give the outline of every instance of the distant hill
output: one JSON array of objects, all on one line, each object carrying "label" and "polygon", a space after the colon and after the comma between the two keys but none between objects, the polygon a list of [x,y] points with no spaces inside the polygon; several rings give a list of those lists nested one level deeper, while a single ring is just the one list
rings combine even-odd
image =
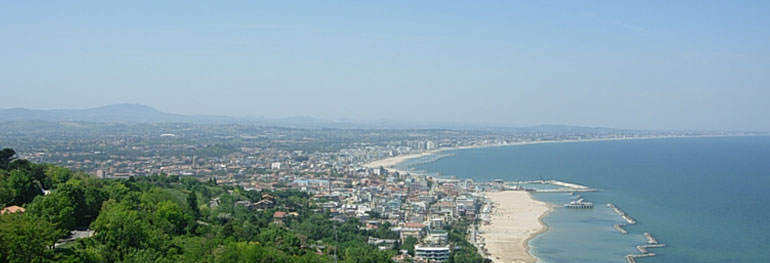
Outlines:
[{"label": "distant hill", "polygon": [[631,130],[604,128],[558,125],[520,126],[506,126],[477,123],[414,121],[372,120],[343,120],[335,121],[306,117],[276,118],[206,116],[186,115],[162,112],[152,107],[141,104],[116,104],[86,109],[64,109],[42,110],[20,108],[0,109],[0,122],[33,121],[58,122],[87,122],[110,123],[190,123],[213,124],[231,124],[235,123],[294,128],[330,128],[353,129],[441,129],[491,131],[507,133],[543,133],[594,134],[627,132]]},{"label": "distant hill", "polygon": [[24,121],[29,120],[52,121],[73,121],[96,122],[119,123],[144,123],[167,122],[189,122],[196,121],[196,117],[162,112],[149,106],[140,104],[117,104],[100,107],[87,109],[66,109],[44,110],[37,110],[21,108],[0,109],[0,121]]},{"label": "distant hill", "polygon": [[34,121],[57,122],[69,121],[80,122],[119,123],[203,123],[207,124],[240,123],[256,124],[270,126],[310,128],[333,127],[340,123],[307,117],[279,118],[243,118],[207,115],[186,115],[163,112],[144,104],[115,104],[100,107],[84,109],[56,109],[46,110],[19,108],[0,109],[0,122],[21,121]]}]

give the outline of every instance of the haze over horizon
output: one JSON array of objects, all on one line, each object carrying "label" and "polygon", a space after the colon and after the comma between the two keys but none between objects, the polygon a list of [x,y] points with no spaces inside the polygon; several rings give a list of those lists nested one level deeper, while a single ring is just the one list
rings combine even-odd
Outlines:
[{"label": "haze over horizon", "polygon": [[0,108],[79,109],[122,103],[144,103],[165,112],[193,115],[281,118],[303,116],[325,119],[424,121],[516,125],[556,124],[637,129],[770,130],[770,25],[770,1],[722,2],[691,1],[595,2],[542,1],[521,3],[500,2],[470,3],[437,1],[372,3],[368,2],[216,3],[181,1],[113,3],[71,1],[41,5],[25,2],[0,3],[0,58],[0,84],[3,96]]}]

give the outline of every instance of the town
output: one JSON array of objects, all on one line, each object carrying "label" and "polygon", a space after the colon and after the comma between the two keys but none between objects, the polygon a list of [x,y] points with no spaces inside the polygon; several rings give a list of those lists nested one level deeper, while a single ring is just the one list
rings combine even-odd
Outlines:
[{"label": "town", "polygon": [[[702,134],[679,134],[646,132],[589,130],[571,131],[488,132],[442,130],[300,129],[238,125],[142,124],[44,123],[56,126],[57,133],[40,134],[50,130],[45,129],[14,134],[2,133],[3,141],[16,148],[20,157],[42,163],[51,163],[106,179],[151,176],[193,176],[199,180],[240,187],[247,191],[277,191],[294,190],[307,193],[318,208],[340,223],[355,218],[367,229],[385,228],[397,234],[391,239],[370,237],[368,243],[382,250],[392,250],[412,243],[411,250],[401,250],[394,259],[398,262],[448,262],[452,250],[461,249],[484,255],[483,247],[476,238],[476,223],[486,220],[490,207],[481,190],[499,188],[500,184],[478,182],[425,175],[419,172],[367,165],[374,161],[394,157],[462,148],[575,140],[617,139],[669,136],[690,136]],[[269,196],[258,201],[240,200],[234,204],[250,210],[272,209],[275,201]],[[277,210],[273,215],[274,223],[279,224],[297,212]],[[446,229],[448,225],[457,226],[464,240],[452,240]],[[218,207],[220,200],[216,197],[210,201],[209,207]]]}]

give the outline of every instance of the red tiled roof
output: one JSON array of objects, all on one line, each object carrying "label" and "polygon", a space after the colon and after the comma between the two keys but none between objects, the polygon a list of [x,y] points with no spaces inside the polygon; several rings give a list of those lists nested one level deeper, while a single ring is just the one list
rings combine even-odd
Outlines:
[{"label": "red tiled roof", "polygon": [[404,224],[404,227],[409,228],[424,228],[425,226],[424,224],[417,222],[408,222]]},{"label": "red tiled roof", "polygon": [[280,211],[276,211],[273,216],[273,217],[278,218],[282,218],[286,216],[286,212]]},{"label": "red tiled roof", "polygon": [[24,208],[14,205],[13,206],[9,206],[4,208],[1,210],[0,209],[0,214],[13,213],[22,212],[22,214],[25,210]]}]

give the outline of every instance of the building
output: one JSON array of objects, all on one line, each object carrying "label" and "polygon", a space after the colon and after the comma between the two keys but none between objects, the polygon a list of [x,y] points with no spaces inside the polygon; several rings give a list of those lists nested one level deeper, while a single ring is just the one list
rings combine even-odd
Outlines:
[{"label": "building", "polygon": [[435,142],[431,141],[427,141],[426,144],[425,149],[428,150],[433,150],[437,148],[437,146]]},{"label": "building", "polygon": [[450,246],[433,246],[415,245],[415,257],[430,261],[431,262],[448,262],[450,257]]},{"label": "building", "polygon": [[448,234],[446,231],[438,229],[434,229],[436,230],[430,230],[426,236],[423,240],[423,243],[433,246],[443,246],[448,244]]},{"label": "building", "polygon": [[22,213],[26,210],[24,208],[14,205],[3,208],[4,209],[0,210],[0,214],[4,214],[9,213],[7,214],[14,213]]},{"label": "building", "polygon": [[276,211],[273,216],[274,222],[274,223],[279,224],[283,224],[285,219],[287,215],[287,213],[282,211]]},{"label": "building", "polygon": [[253,204],[256,209],[268,209],[273,207],[274,203],[274,202],[269,199],[263,199],[259,201]]},{"label": "building", "polygon": [[373,174],[379,176],[387,176],[388,174],[388,170],[381,166],[380,167],[373,170]]}]

